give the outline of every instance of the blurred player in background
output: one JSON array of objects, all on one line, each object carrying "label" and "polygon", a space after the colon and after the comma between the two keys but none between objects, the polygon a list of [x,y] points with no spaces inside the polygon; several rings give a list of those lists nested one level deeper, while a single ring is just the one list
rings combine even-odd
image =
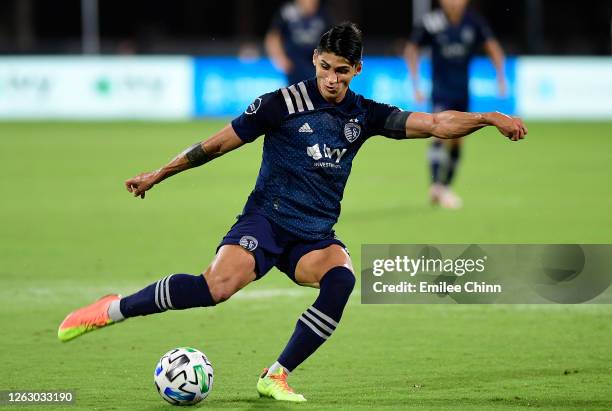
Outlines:
[{"label": "blurred player in background", "polygon": [[271,26],[265,38],[265,45],[266,51],[276,67],[286,74],[288,84],[296,84],[300,81],[314,76],[314,68],[312,64],[312,54],[321,36],[328,28],[331,22],[320,6],[319,0],[295,0],[284,5],[273,19]]},{"label": "blurred player in background", "polygon": [[[450,111],[434,114],[402,111],[396,107],[366,99],[350,90],[349,83],[362,71],[362,33],[353,23],[344,23],[334,27],[322,36],[309,64],[316,66],[316,77],[260,96],[240,115],[207,140],[195,144],[155,171],[142,173],[126,181],[126,189],[135,196],[144,198],[146,192],[167,178],[188,169],[202,165],[265,135],[261,168],[255,187],[248,199],[242,213],[218,246],[216,256],[202,275],[172,274],[127,297],[111,295],[69,314],[61,324],[57,334],[60,340],[67,341],[93,330],[133,317],[164,312],[169,309],[183,309],[214,306],[225,301],[248,284],[263,277],[275,266],[296,283],[320,288],[318,297],[300,316],[285,348],[274,363],[263,371],[257,385],[258,395],[283,401],[302,402],[306,399],[287,385],[287,376],[316,351],[335,332],[355,283],[351,259],[344,245],[332,230],[340,214],[340,204],[355,156],[368,138],[378,135],[400,140],[433,136],[445,139],[459,138],[486,126],[493,126],[513,141],[521,140],[527,132],[522,120],[499,113],[467,113]],[[205,230],[208,216],[194,215],[192,220]],[[221,205],[224,199],[209,198]]]},{"label": "blurred player in background", "polygon": [[[415,100],[422,103],[425,99],[419,87],[419,62],[420,46],[431,46],[432,72],[432,89],[431,98],[434,112],[448,110],[469,111],[468,85],[469,77],[469,63],[482,46],[495,67],[499,92],[502,97],[506,95],[506,84],[504,68],[505,57],[502,49],[485,20],[467,8],[468,0],[440,0],[441,9],[436,9],[426,14],[421,22],[417,24],[405,49],[405,56],[413,83]],[[462,139],[456,139],[445,142],[436,139],[431,145],[428,156],[431,172],[432,183],[430,189],[430,201],[445,208],[461,208],[462,200],[450,189],[460,158]]]}]

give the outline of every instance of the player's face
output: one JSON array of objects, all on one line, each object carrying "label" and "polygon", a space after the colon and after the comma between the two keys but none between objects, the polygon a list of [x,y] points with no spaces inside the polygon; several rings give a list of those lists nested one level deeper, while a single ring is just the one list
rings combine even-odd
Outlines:
[{"label": "player's face", "polygon": [[306,16],[314,15],[317,11],[319,7],[319,0],[297,0],[296,2],[298,6]]},{"label": "player's face", "polygon": [[460,16],[463,14],[468,3],[468,0],[440,0],[440,4],[443,10],[448,14],[452,16]]},{"label": "player's face", "polygon": [[315,50],[313,57],[313,63],[316,69],[316,76],[318,89],[325,100],[334,103],[339,103],[344,97],[351,81],[355,76],[361,72],[362,66],[361,62],[355,65],[353,65],[345,58],[332,53],[325,52],[319,53]]}]

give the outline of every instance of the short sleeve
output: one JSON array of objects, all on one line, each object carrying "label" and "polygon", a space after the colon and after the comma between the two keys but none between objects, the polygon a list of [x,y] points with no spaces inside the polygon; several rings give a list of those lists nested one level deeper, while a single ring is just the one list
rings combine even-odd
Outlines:
[{"label": "short sleeve", "polygon": [[271,22],[270,26],[270,30],[276,30],[280,32],[284,31],[283,30],[284,22],[282,15],[280,11],[278,11],[274,16]]},{"label": "short sleeve", "polygon": [[231,123],[234,130],[240,139],[247,143],[254,141],[256,138],[279,126],[287,110],[283,105],[283,101],[278,90],[274,92],[265,94],[255,99],[240,116],[236,117]]},{"label": "short sleeve", "polygon": [[410,37],[410,41],[419,45],[420,46],[424,46],[431,45],[433,38],[430,33],[426,29],[423,21],[420,21],[414,28],[412,32]]},{"label": "short sleeve", "polygon": [[[381,135],[390,138],[396,139],[405,138],[404,124],[399,127],[392,127],[387,120],[392,113],[398,113],[402,111],[398,107],[369,100],[369,107],[367,117],[367,133],[366,137],[369,137],[377,135]],[[398,130],[401,131],[398,135]]]},{"label": "short sleeve", "polygon": [[494,34],[491,28],[487,22],[484,18],[478,15],[473,15],[473,19],[476,29],[478,43],[483,43],[487,41],[495,38]]}]

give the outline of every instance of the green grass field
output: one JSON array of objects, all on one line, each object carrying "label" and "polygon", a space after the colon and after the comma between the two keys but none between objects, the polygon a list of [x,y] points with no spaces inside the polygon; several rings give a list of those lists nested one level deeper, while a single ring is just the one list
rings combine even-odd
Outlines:
[{"label": "green grass field", "polygon": [[[76,404],[67,409],[170,409],[157,395],[151,379],[156,360],[171,347],[190,345],[205,351],[216,370],[213,393],[200,407],[210,409],[467,409],[612,409],[612,305],[507,305],[361,305],[356,289],[335,336],[292,375],[292,384],[310,400],[302,405],[278,404],[257,398],[255,383],[260,370],[274,361],[288,338],[300,313],[316,298],[316,290],[297,287],[276,270],[220,306],[133,319],[65,344],[56,341],[56,328],[67,312],[111,291],[130,293],[173,272],[197,273],[204,269],[214,255],[215,247],[234,221],[255,181],[261,153],[260,141],[198,169],[176,176],[153,189],[144,200],[131,198],[122,185],[125,178],[160,166],[185,147],[213,132],[222,122],[181,123],[0,123],[0,193],[1,360],[0,389],[29,390],[76,390]],[[343,212],[336,231],[349,247],[358,269],[361,243],[612,243],[612,123],[532,123],[527,141],[512,144],[488,129],[469,137],[456,189],[464,197],[465,209],[452,212],[430,208],[427,199],[426,141],[393,141],[374,137],[357,157],[343,203]]]}]

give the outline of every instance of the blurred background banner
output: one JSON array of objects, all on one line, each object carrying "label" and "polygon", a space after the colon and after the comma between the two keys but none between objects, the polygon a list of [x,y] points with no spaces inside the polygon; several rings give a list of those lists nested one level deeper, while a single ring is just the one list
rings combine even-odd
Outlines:
[{"label": "blurred background banner", "polygon": [[518,112],[529,118],[546,119],[612,119],[612,58],[606,57],[563,58],[543,57],[526,57],[521,59],[517,74],[517,106]]},{"label": "blurred background banner", "polygon": [[[395,105],[405,110],[418,111],[431,111],[430,103],[416,103],[413,96],[411,81],[408,74],[404,60],[390,57],[365,57],[364,62],[364,71],[350,83],[353,90],[371,99]],[[484,57],[475,59],[470,67],[470,103],[473,111],[499,111],[509,113],[515,113],[514,91],[516,58],[508,58],[506,62],[506,74],[509,87],[508,95],[504,97],[498,95],[494,69],[490,61]],[[431,89],[431,61],[427,58],[423,58],[419,68],[422,90],[428,95]]]},{"label": "blurred background banner", "polygon": [[192,60],[187,57],[76,57],[30,57],[0,58],[0,118],[9,119],[188,119],[192,112]]},{"label": "blurred background banner", "polygon": [[[268,41],[286,1],[227,0],[220,8],[215,2],[195,1],[140,0],[129,2],[89,0],[63,0],[61,8],[54,2],[39,0],[5,0],[0,3],[0,119],[147,119],[158,120],[237,116],[256,96],[285,85],[285,76],[265,56],[273,56]],[[612,2],[601,0],[582,5],[570,0],[533,0],[499,1],[471,0],[468,6],[488,21],[494,35],[509,57],[506,61],[505,74],[508,85],[506,96],[499,96],[493,66],[484,56],[473,59],[470,68],[470,111],[495,110],[520,115],[528,119],[606,120],[612,118],[612,56]],[[327,25],[345,20],[357,22],[364,32],[365,67],[351,86],[366,97],[396,105],[406,110],[431,111],[431,102],[416,103],[408,70],[402,57],[405,44],[426,13],[439,7],[440,1],[422,0],[386,0],[381,3],[362,0],[318,0]],[[431,47],[425,46],[420,61],[420,86],[425,96],[431,92]]]},{"label": "blurred background banner", "polygon": [[276,70],[267,58],[247,59],[240,59],[233,57],[201,57],[194,60],[194,87],[193,91],[194,101],[194,116],[236,116],[245,110],[248,105],[259,95],[281,88],[285,85],[285,77]]},{"label": "blurred background banner", "polygon": [[[275,69],[267,58],[247,59],[232,57],[159,57],[141,56],[57,57],[0,57],[0,119],[186,119],[192,117],[225,117],[238,115],[259,95],[282,87],[285,81],[283,75]],[[355,91],[375,100],[387,102],[406,110],[427,111],[431,109],[427,103],[415,103],[404,61],[393,57],[366,57],[364,63],[366,68],[351,85]],[[477,58],[471,66],[470,98],[475,111],[499,111],[515,113],[515,58],[507,59],[506,72],[510,87],[508,97],[497,96],[494,72],[490,62],[484,58]],[[430,60],[424,59],[420,69],[424,91],[431,88]],[[571,90],[571,85],[562,86],[567,79],[559,77],[553,86]],[[545,113],[563,110],[565,105],[558,103]],[[523,99],[526,110],[532,110],[529,97]],[[537,72],[532,69],[527,74],[537,82]],[[547,62],[549,68],[557,64],[554,59]],[[546,66],[538,66],[537,69],[546,71]],[[523,87],[520,92],[530,92]],[[606,69],[612,69],[612,62]]]},{"label": "blurred background banner", "polygon": [[499,95],[496,80],[494,68],[489,59],[479,57],[474,59],[470,67],[470,110],[477,112],[498,111],[510,114],[518,114],[516,104],[516,97],[517,93],[516,84],[516,76],[517,64],[523,59],[512,57],[507,57],[505,67],[506,80],[508,85],[507,93],[504,97]]},{"label": "blurred background banner", "polygon": [[[284,78],[266,58],[244,59],[233,57],[169,57],[137,56],[56,57],[0,57],[0,119],[185,119],[196,117],[229,117],[239,115],[257,96],[284,86]],[[612,119],[612,59],[603,57],[521,57],[507,59],[506,68],[508,91],[506,97],[498,96],[493,67],[486,58],[476,58],[470,68],[470,103],[473,111],[499,111],[520,115],[528,119]],[[364,70],[350,85],[355,91],[375,100],[387,102],[406,110],[421,111],[432,110],[428,103],[415,103],[403,59],[391,57],[365,57]],[[431,87],[430,61],[424,58],[420,67],[423,89],[428,93]]]}]

